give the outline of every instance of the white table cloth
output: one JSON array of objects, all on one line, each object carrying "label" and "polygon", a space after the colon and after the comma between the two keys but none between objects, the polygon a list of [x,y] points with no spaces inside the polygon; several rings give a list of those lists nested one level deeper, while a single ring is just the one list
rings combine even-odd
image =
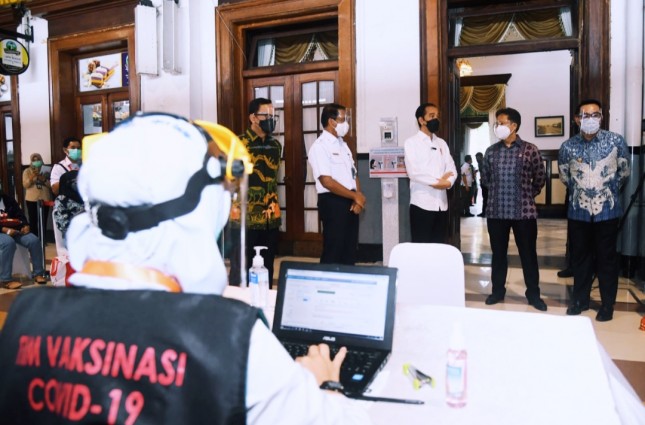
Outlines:
[{"label": "white table cloth", "polygon": [[[389,361],[371,386],[369,395],[420,400],[426,401],[424,405],[356,401],[365,404],[374,424],[400,424],[429,423],[434,425],[455,424],[569,425],[574,424],[645,424],[645,409],[629,384],[598,343],[589,318],[455,307],[397,304],[393,351]],[[448,407],[445,402],[446,353],[454,322],[461,322],[468,353],[468,394],[466,407],[457,409]],[[436,380],[436,386],[414,390],[411,381],[403,374],[402,365],[410,363]],[[229,286],[223,295],[249,302],[248,290]],[[266,315],[272,325],[276,291],[270,291]]]}]

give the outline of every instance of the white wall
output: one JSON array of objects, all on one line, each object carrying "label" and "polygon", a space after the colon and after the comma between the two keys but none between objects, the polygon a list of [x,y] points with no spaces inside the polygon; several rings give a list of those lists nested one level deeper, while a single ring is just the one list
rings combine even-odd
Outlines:
[{"label": "white wall", "polygon": [[[48,31],[48,22],[39,18],[34,18],[31,23],[34,31],[34,43],[29,43],[30,66],[24,73],[18,76],[21,138],[21,162],[23,166],[29,164],[30,154],[36,152],[41,153],[44,163],[51,163],[50,140],[50,118],[48,49],[47,45]],[[21,27],[17,30],[22,32]]]},{"label": "white wall", "polygon": [[[569,137],[570,108],[569,104],[570,90],[570,68],[571,58],[569,50],[559,51],[471,58],[467,58],[473,67],[474,75],[505,74],[512,74],[506,90],[506,105],[519,111],[522,117],[522,124],[518,134],[524,139],[536,144],[539,148],[544,150],[559,149],[561,143]],[[535,117],[544,116],[564,116],[564,137],[535,137],[534,123]]]},{"label": "white wall", "polygon": [[405,139],[418,131],[414,114],[420,102],[419,6],[417,1],[410,0],[393,3],[388,0],[356,0],[356,78],[357,102],[355,114],[357,124],[357,152],[366,153],[371,148],[380,146],[380,133],[379,122],[381,117],[398,117],[399,145],[403,145]]},{"label": "white wall", "polygon": [[[157,7],[158,64],[159,72],[158,76],[142,75],[140,79],[141,85],[141,110],[146,112],[161,111],[176,114],[183,116],[188,116],[190,111],[190,80],[189,82],[191,43],[188,28],[190,28],[188,0],[181,0],[179,6],[177,18],[179,22],[179,33],[176,42],[180,46],[179,53],[179,72],[175,74],[162,70],[163,58],[163,7]],[[156,6],[161,6],[162,0],[157,0],[152,3]]]},{"label": "white wall", "polygon": [[[179,70],[175,73],[162,70],[163,58],[163,35],[165,30],[163,23],[163,7],[158,7],[157,28],[159,75],[141,75],[141,110],[146,111],[160,111],[172,113],[194,119],[216,120],[216,86],[214,9],[217,5],[217,0],[181,0],[178,9],[179,29],[179,36],[176,42],[179,47]],[[156,6],[161,6],[162,0],[156,0],[152,3]]]},{"label": "white wall", "polygon": [[623,135],[630,146],[640,146],[642,138],[641,123],[643,116],[643,54],[643,10],[645,1],[612,0],[611,5],[611,36],[610,93],[611,105],[609,129]]},{"label": "white wall", "polygon": [[193,51],[190,57],[190,111],[189,116],[194,119],[202,119],[212,121],[217,121],[216,58],[216,50],[215,29],[213,25],[215,21],[215,9],[218,0],[191,0],[191,6],[189,10],[190,20],[190,47],[194,46],[197,51]]}]

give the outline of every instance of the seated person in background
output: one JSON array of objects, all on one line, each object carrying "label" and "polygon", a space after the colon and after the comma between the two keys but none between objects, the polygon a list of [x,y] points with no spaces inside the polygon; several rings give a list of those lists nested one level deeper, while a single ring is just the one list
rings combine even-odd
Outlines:
[{"label": "seated person in background", "polygon": [[[226,162],[213,156],[219,151],[210,134],[220,127],[206,123],[196,124],[166,114],[142,114],[125,121],[91,147],[91,153],[79,174],[79,189],[90,210],[74,218],[67,235],[71,263],[78,272],[71,277],[72,288],[49,288],[23,292],[15,299],[0,338],[0,416],[12,423],[42,424],[67,419],[82,423],[159,423],[179,424],[206,423],[293,424],[369,423],[365,411],[339,393],[318,389],[323,381],[338,381],[345,348],[331,362],[327,345],[311,346],[307,356],[294,363],[263,321],[259,310],[238,301],[219,297],[227,284],[225,267],[216,242],[229,214],[231,200],[223,185]],[[48,400],[46,395],[61,394],[66,390],[79,402],[66,405]],[[233,132],[224,143],[234,143]]]},{"label": "seated person in background", "polygon": [[47,281],[44,275],[42,252],[39,239],[34,234],[30,233],[30,228],[27,219],[15,199],[0,190],[0,223],[1,227],[0,240],[0,285],[8,289],[19,289],[22,285],[21,283],[12,279],[12,272],[13,260],[17,243],[29,249],[33,271],[32,276],[37,283],[43,284]]}]

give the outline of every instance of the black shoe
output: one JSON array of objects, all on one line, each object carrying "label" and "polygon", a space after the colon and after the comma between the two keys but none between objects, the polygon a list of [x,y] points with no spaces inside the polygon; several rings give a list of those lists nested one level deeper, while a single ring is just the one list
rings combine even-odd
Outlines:
[{"label": "black shoe", "polygon": [[474,215],[470,213],[466,213],[461,216],[465,217],[474,217]]},{"label": "black shoe", "polygon": [[583,303],[575,301],[572,301],[567,309],[566,314],[569,315],[577,315],[581,314],[581,312],[589,310],[589,302]]},{"label": "black shoe", "polygon": [[480,217],[486,217],[485,213],[481,213],[476,216]]},{"label": "black shoe", "polygon": [[614,311],[613,307],[609,307],[601,306],[596,316],[596,321],[603,322],[609,321],[613,319],[613,311]]},{"label": "black shoe", "polygon": [[536,298],[536,299],[527,301],[529,302],[527,303],[532,306],[536,309],[540,311],[545,311],[547,310],[547,306],[545,302],[540,298]]},{"label": "black shoe", "polygon": [[566,278],[573,277],[573,272],[571,269],[567,268],[557,272],[557,276],[560,278]]},{"label": "black shoe", "polygon": [[504,296],[500,296],[493,294],[491,294],[486,298],[485,303],[487,305],[493,305],[503,301],[504,300]]}]

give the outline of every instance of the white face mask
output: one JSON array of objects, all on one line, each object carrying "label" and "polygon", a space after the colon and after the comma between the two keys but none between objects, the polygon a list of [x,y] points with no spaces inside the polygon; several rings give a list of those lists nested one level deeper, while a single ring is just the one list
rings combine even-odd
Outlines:
[{"label": "white face mask", "polygon": [[496,125],[494,129],[494,132],[495,136],[501,140],[505,140],[506,139],[510,136],[511,132],[510,128],[508,126],[504,125]]},{"label": "white face mask", "polygon": [[601,118],[596,118],[590,117],[588,118],[582,118],[581,121],[580,128],[583,133],[591,135],[595,134],[599,131],[600,127]]},{"label": "white face mask", "polygon": [[338,123],[336,127],[336,132],[339,138],[340,137],[344,137],[349,131],[349,127],[350,129],[349,123],[346,121],[342,123]]}]

